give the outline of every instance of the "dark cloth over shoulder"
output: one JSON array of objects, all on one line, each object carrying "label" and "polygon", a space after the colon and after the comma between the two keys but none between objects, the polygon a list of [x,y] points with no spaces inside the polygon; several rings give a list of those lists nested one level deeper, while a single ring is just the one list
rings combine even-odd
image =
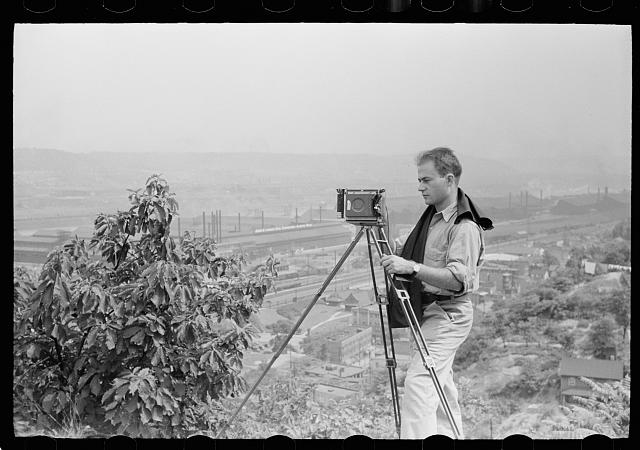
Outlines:
[{"label": "dark cloth over shoulder", "polygon": [[[429,205],[421,216],[416,225],[408,237],[404,245],[400,257],[421,263],[424,259],[424,252],[428,230],[431,219],[435,213],[434,205]],[[489,230],[493,228],[492,220],[487,217],[480,210],[462,190],[458,187],[457,204],[457,216],[454,223],[459,223],[464,217],[472,220],[484,230]],[[398,287],[406,289],[409,294],[412,308],[419,324],[422,318],[422,284],[420,280],[415,279],[411,281],[396,281]],[[389,323],[392,328],[402,328],[408,325],[398,298],[396,296],[394,291],[388,292],[389,303],[387,310]]]}]

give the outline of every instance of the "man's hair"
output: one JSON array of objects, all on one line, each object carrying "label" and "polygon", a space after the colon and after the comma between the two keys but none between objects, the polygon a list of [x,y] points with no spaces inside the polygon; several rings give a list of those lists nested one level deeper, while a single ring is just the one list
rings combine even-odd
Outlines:
[{"label": "man's hair", "polygon": [[434,167],[440,176],[444,176],[449,173],[453,174],[457,182],[459,182],[462,171],[462,167],[458,159],[450,148],[444,147],[437,147],[437,148],[422,151],[417,154],[415,160],[418,166],[428,161],[433,161]]}]

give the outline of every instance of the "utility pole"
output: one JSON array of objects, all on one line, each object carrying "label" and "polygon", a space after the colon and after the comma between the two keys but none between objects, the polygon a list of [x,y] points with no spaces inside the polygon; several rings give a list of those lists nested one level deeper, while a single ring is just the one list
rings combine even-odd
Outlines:
[{"label": "utility pole", "polygon": [[540,206],[542,206],[543,200],[543,192],[541,188],[540,193]]},{"label": "utility pole", "polygon": [[264,212],[262,209],[261,214],[261,228],[264,229]]},{"label": "utility pole", "polygon": [[322,205],[319,205],[319,222],[323,221],[322,220]]},{"label": "utility pole", "polygon": [[202,220],[203,234],[203,238],[207,237],[206,236],[206,220],[205,213],[203,210],[202,215]]},{"label": "utility pole", "polygon": [[240,221],[241,217],[239,212],[238,214],[238,232],[242,231],[241,230],[241,225]]},{"label": "utility pole", "polygon": [[298,225],[298,209],[296,206],[295,211],[295,224]]},{"label": "utility pole", "polygon": [[215,233],[216,225],[214,221],[214,216],[213,211],[210,211],[211,232],[211,238],[215,240],[216,240]]}]

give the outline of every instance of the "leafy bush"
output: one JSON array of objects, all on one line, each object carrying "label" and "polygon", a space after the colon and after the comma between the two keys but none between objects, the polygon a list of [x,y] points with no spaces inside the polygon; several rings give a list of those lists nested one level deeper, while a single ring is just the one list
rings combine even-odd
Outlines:
[{"label": "leafy bush", "polygon": [[582,381],[591,387],[593,394],[589,397],[571,397],[575,403],[563,408],[571,419],[569,429],[586,428],[596,433],[603,434],[613,438],[629,438],[630,416],[630,376],[626,376],[623,381],[610,384],[597,382],[581,376]]},{"label": "leafy bush", "polygon": [[293,321],[283,319],[279,319],[277,322],[267,325],[266,328],[269,331],[275,334],[287,334],[290,332],[294,325]]},{"label": "leafy bush", "polygon": [[542,393],[550,388],[558,387],[560,379],[557,373],[557,368],[559,363],[560,357],[552,354],[548,357],[537,358],[535,362],[523,357],[516,363],[522,367],[522,371],[518,379],[508,382],[499,393],[501,396],[510,397],[515,396],[523,398],[529,398]]},{"label": "leafy bush", "polygon": [[490,345],[490,343],[486,336],[486,331],[480,327],[476,326],[471,328],[470,334],[457,350],[454,361],[454,371],[463,370],[479,360],[485,354],[486,350]]},{"label": "leafy bush", "polygon": [[291,304],[284,306],[282,306],[276,309],[276,312],[290,321],[297,321],[301,315],[302,311],[308,306],[308,302],[299,302]]},{"label": "leafy bush", "polygon": [[615,348],[614,331],[615,323],[608,317],[604,317],[594,323],[593,323],[589,331],[585,345],[585,350],[590,351],[594,358],[603,359],[608,359],[610,348]]},{"label": "leafy bush", "polygon": [[611,237],[615,238],[619,237],[627,241],[631,241],[631,219],[630,217],[622,221],[615,225],[611,233]]},{"label": "leafy bush", "polygon": [[313,385],[296,379],[287,379],[278,377],[272,383],[263,385],[250,399],[235,423],[229,425],[226,434],[227,438],[247,438],[252,439],[265,438],[275,434],[281,434],[296,439],[342,439],[357,434],[365,435],[375,439],[392,439],[397,437],[394,424],[392,405],[390,395],[376,395],[372,394],[321,404],[313,400]]},{"label": "leafy bush", "polygon": [[189,431],[199,429],[212,413],[210,401],[236,395],[246,384],[239,374],[242,364],[243,350],[247,348],[254,332],[249,317],[257,311],[275,273],[276,262],[271,258],[252,274],[241,271],[242,258],[216,256],[214,241],[207,239],[194,239],[187,232],[177,244],[168,232],[179,207],[164,178],[152,175],[143,189],[130,192],[131,209],[113,214],[99,214],[95,220],[95,231],[89,245],[76,237],[50,253],[38,279],[34,280],[18,268],[14,274],[14,393],[15,415],[51,430],[77,418],[103,432],[148,437],[188,435]]}]

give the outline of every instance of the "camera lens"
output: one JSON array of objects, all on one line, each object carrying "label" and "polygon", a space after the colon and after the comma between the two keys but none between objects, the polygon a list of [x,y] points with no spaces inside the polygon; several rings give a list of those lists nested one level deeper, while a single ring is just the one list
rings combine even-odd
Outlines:
[{"label": "camera lens", "polygon": [[352,210],[356,212],[361,212],[363,211],[365,207],[365,203],[363,199],[359,197],[356,197],[356,198],[352,200]]}]

